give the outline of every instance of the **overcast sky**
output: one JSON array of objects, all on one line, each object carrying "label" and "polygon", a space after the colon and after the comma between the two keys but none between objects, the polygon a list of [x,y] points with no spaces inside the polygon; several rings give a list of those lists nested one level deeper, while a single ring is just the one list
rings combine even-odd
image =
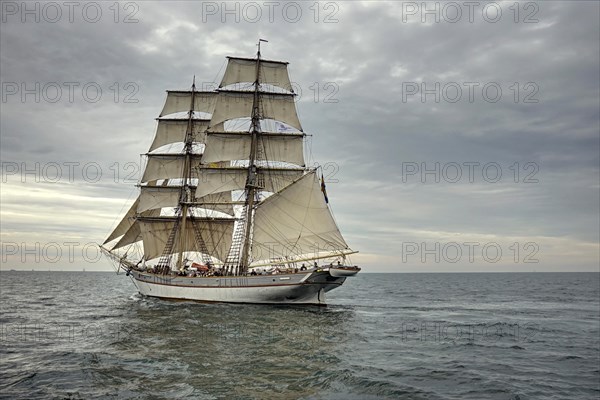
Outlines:
[{"label": "overcast sky", "polygon": [[0,45],[2,186],[1,191],[2,269],[111,269],[91,245],[103,241],[138,194],[134,185],[139,173],[140,154],[148,150],[167,89],[189,89],[193,75],[201,83],[219,82],[228,55],[253,57],[258,37],[270,41],[261,48],[264,58],[289,61],[291,78],[299,90],[298,112],[305,131],[311,135],[312,159],[324,166],[330,203],[349,246],[361,252],[352,260],[371,272],[504,271],[599,271],[599,112],[600,106],[599,3],[595,1],[547,1],[511,2],[430,2],[424,10],[421,2],[276,2],[232,3],[212,2],[165,2],[39,3],[3,2]]}]

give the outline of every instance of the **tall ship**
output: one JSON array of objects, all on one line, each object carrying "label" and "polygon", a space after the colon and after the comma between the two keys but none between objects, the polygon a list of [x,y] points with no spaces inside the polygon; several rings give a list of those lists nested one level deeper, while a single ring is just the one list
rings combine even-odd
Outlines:
[{"label": "tall ship", "polygon": [[218,88],[211,90],[196,90],[195,80],[189,91],[167,91],[166,102],[159,116],[155,137],[145,157],[145,168],[138,186],[140,193],[124,217],[100,247],[115,264],[117,271],[125,271],[142,295],[160,298],[213,302],[326,305],[326,292],[342,285],[347,278],[358,273],[360,268],[351,264],[349,256],[353,253],[342,236],[330,208],[322,170],[306,166],[304,151],[307,138],[297,115],[294,92],[288,73],[288,62],[261,59],[260,39],[256,58],[227,57],[227,65]]}]

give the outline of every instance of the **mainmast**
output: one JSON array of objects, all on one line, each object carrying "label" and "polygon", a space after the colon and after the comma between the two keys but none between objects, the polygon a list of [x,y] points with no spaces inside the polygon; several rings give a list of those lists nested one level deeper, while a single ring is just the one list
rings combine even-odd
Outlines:
[{"label": "mainmast", "polygon": [[195,107],[195,75],[192,86],[190,109],[188,113],[188,121],[185,139],[184,148],[185,157],[184,162],[182,187],[181,188],[179,204],[181,212],[180,217],[181,219],[179,237],[179,244],[177,262],[176,266],[178,270],[182,270],[184,266],[183,263],[183,253],[186,248],[185,241],[189,239],[186,236],[186,226],[188,210],[190,201],[191,191],[190,187],[192,167],[191,158],[193,154],[194,111]]},{"label": "mainmast", "polygon": [[255,164],[258,140],[261,133],[260,120],[260,65],[261,61],[260,44],[267,41],[259,38],[256,62],[256,78],[254,84],[254,94],[251,118],[251,145],[249,159],[248,174],[245,191],[246,192],[245,207],[246,222],[244,240],[242,248],[242,253],[238,270],[238,274],[243,275],[247,273],[249,262],[250,243],[253,218],[253,210],[257,187],[257,168]]}]

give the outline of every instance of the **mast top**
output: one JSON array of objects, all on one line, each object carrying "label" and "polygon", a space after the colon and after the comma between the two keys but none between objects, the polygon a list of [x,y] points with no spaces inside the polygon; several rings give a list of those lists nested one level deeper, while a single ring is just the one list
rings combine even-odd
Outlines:
[{"label": "mast top", "polygon": [[261,42],[262,42],[268,43],[268,40],[262,39],[259,38],[259,40],[257,46],[258,46],[257,57],[260,58],[260,48]]}]

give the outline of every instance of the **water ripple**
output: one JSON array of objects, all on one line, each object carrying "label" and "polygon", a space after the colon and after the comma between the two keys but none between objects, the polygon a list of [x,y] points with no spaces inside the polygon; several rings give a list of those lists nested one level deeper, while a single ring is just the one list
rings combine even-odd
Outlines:
[{"label": "water ripple", "polygon": [[329,295],[331,303],[328,308],[180,303],[141,297],[124,277],[101,273],[1,273],[0,399],[88,399],[92,398],[139,399],[417,399],[484,399],[521,400],[547,398],[591,399],[600,395],[598,362],[599,356],[598,276],[593,274],[418,274],[389,275],[363,274]]}]

